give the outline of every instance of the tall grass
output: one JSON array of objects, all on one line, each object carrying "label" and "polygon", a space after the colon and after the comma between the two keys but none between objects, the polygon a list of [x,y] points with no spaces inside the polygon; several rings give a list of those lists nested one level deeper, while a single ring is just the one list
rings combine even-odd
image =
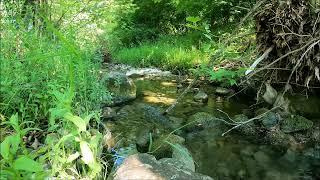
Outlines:
[{"label": "tall grass", "polygon": [[[8,16],[2,20],[1,39],[0,43],[1,47],[0,96],[1,138],[1,167],[4,171],[0,178],[14,179],[19,178],[28,179],[32,177],[40,178],[41,176],[28,167],[28,162],[36,163],[39,171],[45,166],[49,166],[45,172],[45,177],[56,177],[64,179],[75,178],[95,178],[101,171],[100,157],[101,145],[101,134],[97,131],[93,134],[77,126],[82,123],[86,122],[85,126],[92,126],[88,123],[91,119],[98,123],[101,103],[110,99],[107,89],[100,79],[100,67],[101,55],[98,50],[99,46],[88,37],[78,35],[85,29],[73,28],[67,28],[63,31],[57,29],[47,21],[47,28],[41,30],[34,28],[29,29],[18,19],[13,20]],[[77,151],[80,159],[84,152],[94,154],[94,160],[79,163],[75,159],[68,161],[71,155]],[[16,123],[20,128],[13,128],[7,124]],[[32,145],[39,140],[39,147],[32,149]],[[34,128],[35,132],[28,132],[29,128]],[[37,131],[37,140],[32,136]],[[17,147],[12,151],[9,146]]]}]

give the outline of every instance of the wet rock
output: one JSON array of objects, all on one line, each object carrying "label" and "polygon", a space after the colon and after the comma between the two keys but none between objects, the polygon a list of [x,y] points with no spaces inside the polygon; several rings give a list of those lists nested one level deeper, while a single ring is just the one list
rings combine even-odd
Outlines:
[{"label": "wet rock", "polygon": [[255,160],[261,165],[264,166],[270,162],[270,160],[269,156],[265,153],[261,151],[256,152],[254,155],[253,154]]},{"label": "wet rock", "polygon": [[299,131],[306,130],[312,127],[313,126],[313,122],[301,116],[297,115],[292,115],[289,117],[284,119],[281,123],[281,130],[286,133],[290,133]]},{"label": "wet rock", "polygon": [[[310,148],[306,149],[303,153],[304,156],[310,159],[316,160],[320,160],[320,150],[320,145],[315,146],[314,148]],[[319,162],[318,164],[320,164],[320,161]]]},{"label": "wet rock", "polygon": [[128,77],[135,78],[147,76],[172,76],[172,73],[169,71],[162,71],[158,69],[152,68],[140,68],[138,69],[132,69],[126,72],[126,74]]},{"label": "wet rock", "polygon": [[172,126],[171,121],[167,117],[162,114],[163,110],[160,108],[144,104],[140,103],[136,106],[134,107],[137,109],[141,109],[141,111],[145,119],[155,123],[160,124],[166,127],[171,128]]},{"label": "wet rock", "polygon": [[173,147],[169,144],[182,144],[186,141],[185,140],[183,137],[173,134],[162,134],[160,137],[153,141],[151,149],[152,154],[159,158],[171,157],[173,151]]},{"label": "wet rock", "polygon": [[110,106],[113,106],[122,104],[135,99],[136,97],[136,92],[137,90],[135,85],[133,81],[124,74],[120,73],[111,73],[106,79],[106,86],[108,90],[112,93],[112,102],[107,104]]},{"label": "wet rock", "polygon": [[208,101],[208,95],[202,91],[199,91],[194,97],[194,101],[203,103],[207,103]]},{"label": "wet rock", "polygon": [[116,115],[116,111],[113,109],[109,107],[105,107],[103,110],[102,114],[102,118],[105,119],[113,119]]},{"label": "wet rock", "polygon": [[161,108],[142,103],[133,103],[135,104],[125,106],[121,109],[119,111],[117,115],[116,119],[120,121],[127,121],[131,120],[138,121],[144,121],[153,123],[164,126],[165,127],[171,129],[173,126],[173,124],[168,117],[167,117],[162,114],[163,110]]},{"label": "wet rock", "polygon": [[130,156],[126,159],[125,159],[123,164],[118,168],[114,176],[114,180],[126,180],[130,179],[149,180],[156,180],[173,179],[171,180],[178,179],[176,180],[185,179],[209,180],[213,179],[210,177],[196,173],[195,173],[188,169],[184,167],[182,162],[172,158],[168,159],[168,158],[157,161],[155,157],[151,155],[147,154],[136,154]]},{"label": "wet rock", "polygon": [[[242,134],[248,136],[256,136],[257,130],[256,132],[256,127],[254,123],[254,121],[253,121],[244,124],[236,129]],[[233,120],[237,122],[245,122],[249,120],[249,119],[246,115],[242,114],[240,114],[235,116],[234,116]]]},{"label": "wet rock", "polygon": [[274,128],[267,132],[265,136],[264,137],[266,141],[273,145],[274,145],[286,148],[297,145],[297,143],[294,137],[290,135],[285,133],[279,129],[278,128]]},{"label": "wet rock", "polygon": [[319,143],[320,143],[320,127],[316,127],[318,128],[314,128],[312,133],[311,138],[312,138],[314,142]]},{"label": "wet rock", "polygon": [[190,171],[195,172],[195,164],[192,156],[187,148],[179,144],[174,144],[173,152],[172,154],[172,158],[176,159],[183,163],[187,169],[192,170]]},{"label": "wet rock", "polygon": [[270,129],[276,126],[280,122],[280,118],[281,118],[277,113],[271,112],[266,113],[261,119],[260,118],[262,124],[265,128]]},{"label": "wet rock", "polygon": [[188,119],[186,124],[188,124],[185,128],[186,131],[197,131],[202,130],[206,128],[212,128],[221,124],[221,120],[220,122],[219,119],[208,113],[204,112],[199,112],[193,115]]},{"label": "wet rock", "polygon": [[152,137],[151,130],[147,128],[140,128],[138,132],[137,133],[136,138],[137,136],[136,140],[137,148],[139,152],[146,152],[148,149],[148,147],[150,139],[150,134]]},{"label": "wet rock", "polygon": [[228,95],[231,91],[229,89],[221,87],[217,87],[215,91],[216,94],[221,95]]}]

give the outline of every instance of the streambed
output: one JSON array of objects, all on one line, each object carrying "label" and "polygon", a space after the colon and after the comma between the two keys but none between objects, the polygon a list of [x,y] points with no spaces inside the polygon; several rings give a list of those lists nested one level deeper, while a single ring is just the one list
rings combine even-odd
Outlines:
[{"label": "streambed", "polygon": [[[206,128],[188,132],[182,130],[175,133],[184,139],[184,144],[191,153],[195,163],[197,172],[210,176],[216,179],[282,179],[290,180],[293,179],[315,179],[320,178],[320,145],[290,147],[286,148],[275,146],[259,141],[258,137],[254,139],[244,136],[236,131],[231,132],[225,136],[221,136],[224,130],[217,128]],[[230,99],[220,95],[216,95],[215,91],[216,87],[205,84],[198,85],[189,92],[167,116],[172,123],[178,125],[173,128],[169,128],[163,124],[167,120],[162,120],[162,112],[174,102],[181,92],[178,88],[176,77],[170,76],[169,77],[147,78],[142,77],[133,79],[137,88],[137,98],[131,102],[113,108],[117,111],[117,117],[112,121],[107,121],[107,126],[113,129],[120,142],[117,146],[128,146],[135,143],[139,137],[141,133],[148,129],[157,136],[166,135],[176,128],[184,124],[189,117],[200,112],[204,112],[216,116],[226,116],[216,109],[220,109],[231,117],[248,111],[251,102],[245,97],[237,97]],[[208,102],[204,103],[194,102],[194,96],[199,91],[204,91],[208,96]],[[151,119],[157,119],[155,122]]]}]

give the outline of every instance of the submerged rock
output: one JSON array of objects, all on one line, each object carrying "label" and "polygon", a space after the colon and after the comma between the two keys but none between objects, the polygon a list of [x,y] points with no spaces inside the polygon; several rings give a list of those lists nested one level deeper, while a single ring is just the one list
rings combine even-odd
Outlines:
[{"label": "submerged rock", "polygon": [[266,113],[261,119],[260,119],[263,126],[268,129],[275,127],[280,121],[280,117],[277,113],[271,112]]},{"label": "submerged rock", "polygon": [[190,131],[195,131],[202,130],[206,128],[211,128],[216,126],[220,124],[221,124],[221,120],[220,122],[219,119],[208,113],[204,112],[199,112],[193,115],[188,119],[186,124],[188,124],[185,128],[185,130]]},{"label": "submerged rock", "polygon": [[116,115],[116,111],[113,109],[109,107],[105,107],[103,110],[102,114],[102,118],[107,119],[113,119]]},{"label": "submerged rock", "polygon": [[299,131],[306,130],[312,127],[313,126],[313,122],[301,116],[297,115],[291,115],[291,116],[284,119],[281,124],[281,130],[286,133],[290,133]]},{"label": "submerged rock", "polygon": [[122,104],[129,101],[134,100],[136,97],[137,89],[132,79],[128,78],[125,74],[119,73],[111,73],[106,79],[106,86],[108,90],[112,93],[112,102],[107,105],[112,106],[113,106]]},{"label": "submerged rock", "polygon": [[208,101],[208,96],[205,92],[201,91],[200,91],[194,96],[193,100],[194,98],[194,101],[203,103],[207,103]]},{"label": "submerged rock", "polygon": [[149,180],[165,180],[169,179],[174,180],[174,179],[179,180],[186,179],[208,180],[212,180],[212,178],[204,175],[193,172],[189,169],[184,167],[184,164],[178,160],[173,158],[169,158],[163,159],[157,161],[155,157],[151,155],[147,154],[137,154],[129,156],[127,159],[125,159],[123,164],[119,167],[114,176],[114,180],[126,180],[130,179]]},{"label": "submerged rock", "polygon": [[216,94],[221,95],[228,95],[231,91],[229,89],[221,87],[217,87],[215,91]]},{"label": "submerged rock", "polygon": [[158,158],[160,158],[171,157],[173,150],[173,148],[171,144],[182,144],[186,141],[185,140],[184,138],[174,134],[163,134],[152,143],[151,151],[153,155],[154,155]]}]

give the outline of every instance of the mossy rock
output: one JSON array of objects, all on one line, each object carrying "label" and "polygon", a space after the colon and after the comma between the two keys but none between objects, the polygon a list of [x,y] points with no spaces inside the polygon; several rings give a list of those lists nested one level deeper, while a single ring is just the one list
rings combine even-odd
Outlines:
[{"label": "mossy rock", "polygon": [[217,126],[222,123],[219,120],[219,119],[208,113],[204,112],[199,112],[193,115],[189,118],[188,119],[186,124],[188,124],[185,128],[185,130],[189,132],[202,130],[206,128],[212,128]]},{"label": "mossy rock", "polygon": [[286,133],[290,133],[300,131],[306,130],[310,129],[313,125],[313,122],[301,116],[297,115],[292,115],[289,117],[284,119],[281,124],[281,130]]}]

